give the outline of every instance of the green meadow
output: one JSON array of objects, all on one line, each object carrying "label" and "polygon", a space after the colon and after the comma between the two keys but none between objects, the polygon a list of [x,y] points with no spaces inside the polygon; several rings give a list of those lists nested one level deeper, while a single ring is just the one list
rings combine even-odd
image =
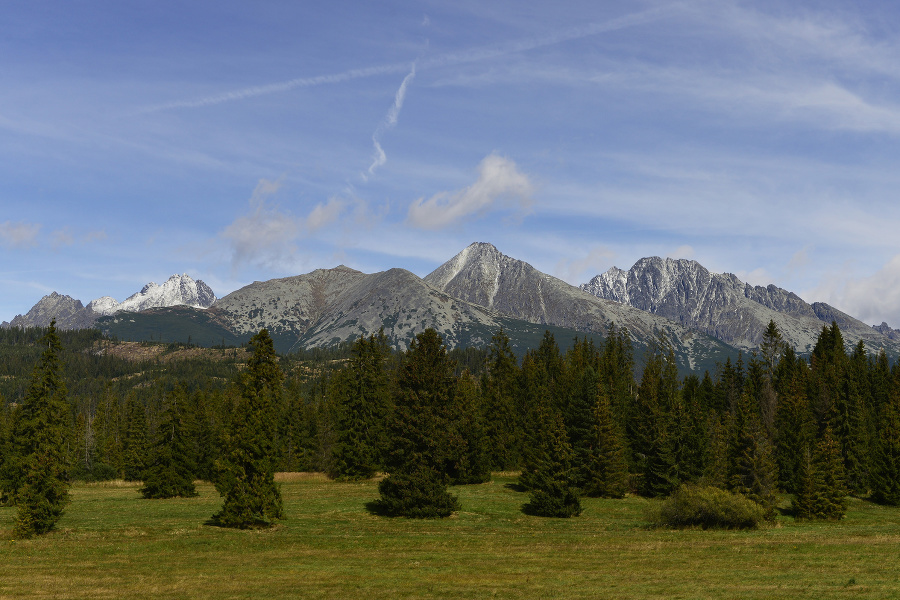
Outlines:
[{"label": "green meadow", "polygon": [[200,483],[198,499],[143,500],[135,483],[75,484],[72,501],[54,533],[32,540],[10,540],[16,509],[0,508],[0,598],[491,598],[900,598],[900,510],[853,499],[845,520],[835,523],[798,523],[782,515],[773,526],[753,531],[657,530],[647,526],[647,512],[655,501],[632,496],[622,500],[583,499],[583,516],[570,519],[549,519],[524,515],[519,508],[528,497],[515,489],[515,474],[497,474],[491,483],[451,488],[464,508],[452,517],[441,520],[390,519],[369,514],[364,505],[378,496],[376,482],[336,483],[318,474],[280,474],[287,518],[272,530],[250,531],[222,529],[203,524],[222,502],[212,485]]}]

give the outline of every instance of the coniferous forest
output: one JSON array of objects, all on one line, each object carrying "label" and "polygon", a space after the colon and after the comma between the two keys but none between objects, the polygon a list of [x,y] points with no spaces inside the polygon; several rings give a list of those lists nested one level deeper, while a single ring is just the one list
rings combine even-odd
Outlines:
[{"label": "coniferous forest", "polygon": [[662,340],[636,365],[628,332],[614,329],[601,343],[582,338],[561,349],[550,334],[518,360],[502,330],[496,332],[488,349],[446,349],[438,332],[426,330],[403,352],[392,350],[381,333],[333,348],[278,356],[265,329],[244,348],[214,349],[167,361],[166,354],[190,349],[182,345],[165,346],[151,358],[136,359],[109,351],[119,343],[92,330],[16,329],[0,331],[0,500],[18,507],[17,533],[23,537],[48,532],[65,509],[70,481],[140,480],[145,498],[192,497],[195,479],[213,482],[223,498],[223,507],[208,523],[228,527],[266,527],[285,517],[275,471],[321,471],[338,481],[356,481],[384,473],[368,510],[385,516],[444,517],[461,508],[452,486],[484,483],[497,471],[517,471],[525,514],[576,518],[584,497],[621,498],[628,494],[668,499],[663,520],[675,525],[752,526],[783,512],[800,519],[840,520],[850,495],[886,505],[900,505],[900,369],[882,353],[868,354],[862,344],[848,349],[836,324],[824,327],[810,356],[802,357],[786,346],[772,323],[759,350],[721,363],[716,371],[679,377],[672,349]]}]

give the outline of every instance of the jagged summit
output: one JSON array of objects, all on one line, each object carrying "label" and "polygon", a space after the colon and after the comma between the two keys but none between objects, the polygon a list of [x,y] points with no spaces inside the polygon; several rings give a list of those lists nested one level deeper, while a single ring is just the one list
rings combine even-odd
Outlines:
[{"label": "jagged summit", "polygon": [[581,289],[597,297],[617,302],[659,315],[688,327],[694,328],[741,348],[752,348],[758,345],[769,321],[774,321],[788,342],[798,351],[807,352],[811,350],[823,325],[836,321],[846,340],[852,344],[862,339],[873,349],[882,347],[891,337],[824,303],[809,304],[793,293],[771,284],[765,287],[749,285],[731,273],[717,274],[711,272],[694,260],[648,257],[639,260],[627,271],[614,267],[581,285]]},{"label": "jagged summit", "polygon": [[89,303],[88,308],[102,315],[111,315],[121,311],[138,312],[152,308],[158,308],[185,305],[197,308],[208,308],[216,301],[216,297],[212,290],[201,280],[195,280],[186,274],[179,275],[174,274],[161,286],[152,281],[144,286],[140,292],[134,294],[121,303],[108,296],[101,297]]},{"label": "jagged summit", "polygon": [[424,278],[425,282],[444,291],[453,290],[452,294],[468,301],[490,308],[494,308],[494,303],[501,286],[501,275],[509,275],[511,271],[521,270],[525,266],[532,268],[527,264],[502,254],[493,244],[482,242],[475,242],[465,248],[455,256]]},{"label": "jagged summit", "polygon": [[93,312],[83,306],[82,302],[68,295],[64,295],[54,292],[45,296],[24,315],[18,315],[9,323],[4,326],[11,327],[45,327],[55,320],[58,329],[78,329],[92,326],[96,316]]}]

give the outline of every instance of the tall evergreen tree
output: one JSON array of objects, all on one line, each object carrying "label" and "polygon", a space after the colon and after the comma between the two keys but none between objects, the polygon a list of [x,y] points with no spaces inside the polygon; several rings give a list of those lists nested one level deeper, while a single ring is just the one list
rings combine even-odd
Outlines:
[{"label": "tall evergreen tree", "polygon": [[582,488],[584,494],[590,497],[623,498],[628,489],[629,476],[624,446],[618,424],[613,415],[610,400],[602,389],[597,395],[593,413],[589,451],[583,468],[585,472]]},{"label": "tall evergreen tree", "polygon": [[529,488],[529,501],[522,508],[525,513],[538,516],[566,518],[579,515],[582,509],[575,486],[573,462],[574,454],[568,440],[562,416],[556,408],[545,403],[539,411],[541,426],[534,429],[536,437],[529,439],[530,459],[523,469],[523,474],[527,472],[529,476],[524,480]]},{"label": "tall evergreen tree", "polygon": [[420,518],[446,517],[459,508],[458,500],[447,492],[449,476],[445,469],[448,462],[448,436],[452,423],[452,407],[455,391],[454,365],[449,359],[441,337],[434,329],[429,328],[416,336],[406,353],[396,383],[394,408],[389,427],[392,448],[386,460],[389,475],[379,483],[380,498],[374,504],[377,511],[387,515]]},{"label": "tall evergreen tree", "polygon": [[185,413],[189,410],[186,391],[180,385],[168,394],[164,402],[162,415],[150,453],[149,460],[142,477],[144,484],[140,491],[144,498],[155,499],[178,497],[195,497],[197,493],[193,482],[196,468],[193,458],[188,435],[190,427]]},{"label": "tall evergreen tree", "polygon": [[777,468],[775,463],[772,445],[766,434],[758,415],[748,394],[743,394],[731,421],[732,429],[730,433],[729,456],[729,476],[728,485],[730,490],[744,495],[761,505],[766,511],[767,518],[774,518],[776,499]]},{"label": "tall evergreen tree", "polygon": [[62,515],[65,507],[70,500],[68,479],[69,459],[67,447],[71,435],[67,389],[62,380],[60,354],[63,350],[53,321],[41,341],[45,349],[33,373],[21,410],[21,417],[16,424],[19,429],[15,432],[22,469],[16,493],[18,511],[14,534],[19,537],[29,537],[51,531]]},{"label": "tall evergreen tree", "polygon": [[339,372],[332,383],[337,411],[336,435],[332,464],[329,474],[334,478],[344,480],[360,480],[372,477],[381,463],[386,447],[384,426],[389,412],[390,402],[386,362],[389,352],[386,337],[382,330],[378,336],[360,337],[353,345],[348,367]]},{"label": "tall evergreen tree", "polygon": [[466,370],[458,378],[451,415],[450,452],[446,469],[450,477],[450,485],[477,484],[489,481],[491,476],[491,467],[485,424],[484,410],[481,403],[482,397],[476,380]]},{"label": "tall evergreen tree", "polygon": [[134,393],[129,393],[126,403],[126,431],[123,443],[123,473],[125,481],[140,481],[146,466],[148,443],[148,435],[147,416],[144,406]]},{"label": "tall evergreen tree", "polygon": [[277,409],[280,404],[284,376],[279,366],[272,339],[265,328],[249,340],[253,351],[241,382],[241,393],[233,409],[228,427],[224,435],[224,450],[217,464],[216,488],[223,497],[223,508],[212,517],[212,522],[221,526],[239,528],[256,528],[272,526],[275,520],[284,518],[282,499],[279,486],[274,481],[276,454],[274,439],[277,422]]},{"label": "tall evergreen tree", "polygon": [[482,378],[481,390],[484,398],[486,434],[491,467],[498,470],[513,469],[519,466],[523,441],[521,433],[525,409],[517,401],[519,371],[516,358],[512,351],[509,338],[502,328],[493,335],[487,356],[485,373]]},{"label": "tall evergreen tree", "polygon": [[831,434],[830,429],[826,429],[814,451],[806,450],[801,463],[800,482],[792,504],[795,519],[804,520],[818,519],[823,520],[838,520],[844,517],[847,507],[847,491],[844,485],[844,477],[843,462],[838,444]]},{"label": "tall evergreen tree", "polygon": [[891,505],[900,505],[900,394],[896,393],[881,406],[878,431],[873,456],[872,467],[872,499],[879,503]]}]

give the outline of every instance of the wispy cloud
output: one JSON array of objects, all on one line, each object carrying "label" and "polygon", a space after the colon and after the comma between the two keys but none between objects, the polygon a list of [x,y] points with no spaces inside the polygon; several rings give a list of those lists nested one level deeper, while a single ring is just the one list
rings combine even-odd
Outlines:
[{"label": "wispy cloud", "polygon": [[6,221],[0,224],[0,243],[10,248],[26,248],[36,246],[38,234],[41,228],[41,224],[34,223]]},{"label": "wispy cloud", "polygon": [[[607,21],[558,30],[547,34],[510,42],[478,47],[460,52],[448,53],[422,60],[419,67],[425,69],[486,60],[506,55],[554,45],[599,34],[644,24],[664,17],[678,10],[677,5],[646,10]],[[408,63],[395,63],[355,69],[332,74],[297,78],[263,85],[247,87],[201,97],[177,100],[144,107],[136,110],[134,114],[144,114],[184,108],[199,108],[302,88],[341,83],[353,80],[407,71]]]},{"label": "wispy cloud", "polygon": [[232,266],[236,268],[243,264],[251,264],[268,267],[280,264],[296,252],[295,241],[300,233],[302,225],[301,220],[283,211],[277,206],[270,204],[269,200],[282,186],[282,180],[275,181],[260,179],[249,202],[251,210],[248,214],[238,217],[220,234],[230,245],[232,252]]},{"label": "wispy cloud", "polygon": [[826,277],[812,293],[816,298],[820,298],[848,313],[870,324],[878,324],[884,319],[894,328],[900,327],[900,255],[896,255],[875,273],[869,276],[860,277],[847,265]]},{"label": "wispy cloud", "polygon": [[385,118],[373,134],[372,139],[375,152],[372,163],[366,172],[362,174],[363,181],[367,180],[369,176],[374,175],[375,171],[387,162],[387,157],[380,143],[382,135],[395,127],[406,96],[408,86],[415,76],[416,72],[415,64],[413,64],[411,70],[403,80],[395,95],[394,101]]},{"label": "wispy cloud", "polygon": [[519,171],[515,163],[510,159],[492,153],[478,165],[478,178],[471,186],[455,192],[443,192],[436,194],[427,200],[421,198],[410,205],[407,220],[413,226],[428,229],[439,229],[459,222],[473,215],[482,214],[498,206],[513,209],[521,214],[529,209],[534,188],[528,177]]},{"label": "wispy cloud", "polygon": [[587,255],[570,260],[565,259],[558,262],[554,271],[555,275],[573,285],[579,285],[587,281],[594,276],[609,269],[612,261],[615,257],[615,252],[606,246],[596,245],[591,248]]}]

